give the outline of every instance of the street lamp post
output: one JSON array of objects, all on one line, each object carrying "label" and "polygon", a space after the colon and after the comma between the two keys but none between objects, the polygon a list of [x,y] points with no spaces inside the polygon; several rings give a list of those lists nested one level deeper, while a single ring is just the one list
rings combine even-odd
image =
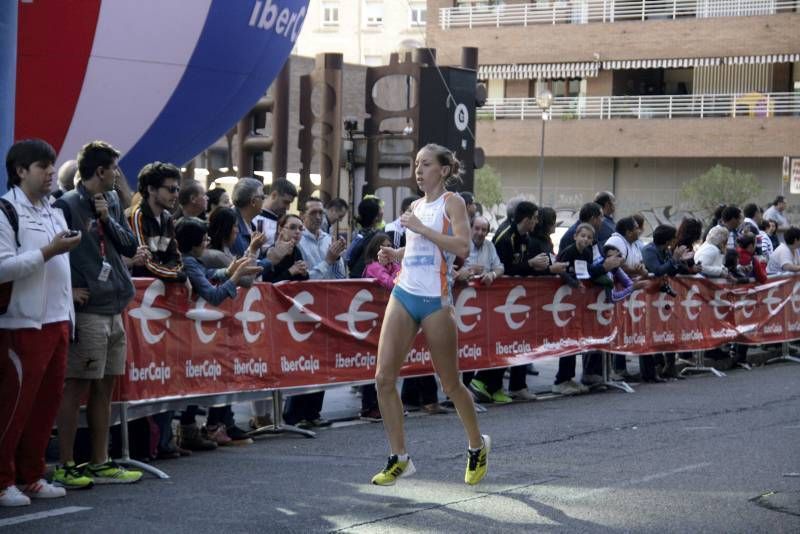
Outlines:
[{"label": "street lamp post", "polygon": [[538,198],[540,205],[543,205],[543,190],[544,168],[545,131],[545,123],[547,118],[547,114],[552,104],[553,96],[549,90],[546,89],[536,96],[536,102],[542,113],[541,142],[539,166],[539,194]]}]

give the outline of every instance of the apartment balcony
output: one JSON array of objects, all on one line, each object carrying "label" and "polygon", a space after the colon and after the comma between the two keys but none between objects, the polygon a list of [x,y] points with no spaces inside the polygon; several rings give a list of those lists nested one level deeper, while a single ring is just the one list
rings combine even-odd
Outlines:
[{"label": "apartment balcony", "polygon": [[428,0],[429,14],[438,11],[439,17],[429,16],[427,32],[429,46],[436,48],[441,64],[459,64],[462,45],[479,47],[480,65],[505,65],[521,63],[554,63],[642,59],[751,56],[797,53],[800,49],[800,15],[797,0],[635,0],[582,0],[483,7],[452,7],[454,2],[445,0]]},{"label": "apartment balcony", "polygon": [[[546,155],[564,157],[777,157],[800,153],[800,93],[749,93],[627,97],[623,96],[560,98],[554,99],[546,125]],[[510,98],[490,101],[478,111],[477,144],[483,148],[489,157],[538,156],[542,113],[533,98]]]},{"label": "apartment balcony", "polygon": [[[552,120],[593,119],[667,119],[688,118],[800,116],[800,93],[749,93],[745,94],[720,94],[641,96],[618,96],[555,98],[548,113]],[[478,119],[541,119],[542,111],[538,106],[535,98],[488,99],[485,106],[477,109]]]},{"label": "apartment balcony", "polygon": [[751,17],[796,12],[798,7],[797,0],[574,0],[490,6],[469,6],[440,8],[439,13],[439,24],[442,29],[462,28],[566,24],[608,23],[630,21],[674,20],[686,18]]}]

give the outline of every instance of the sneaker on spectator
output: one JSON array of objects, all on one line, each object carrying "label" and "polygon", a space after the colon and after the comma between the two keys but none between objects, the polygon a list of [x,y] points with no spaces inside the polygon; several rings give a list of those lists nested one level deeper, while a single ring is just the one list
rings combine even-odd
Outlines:
[{"label": "sneaker on spectator", "polygon": [[600,384],[604,383],[603,377],[601,375],[591,374],[584,374],[581,379],[581,383],[587,386],[591,386]]},{"label": "sneaker on spectator", "polygon": [[73,461],[66,464],[60,465],[55,468],[52,481],[56,485],[66,489],[90,489],[94,484],[93,480],[79,469]]},{"label": "sneaker on spectator", "polygon": [[582,389],[577,383],[572,380],[568,380],[552,386],[551,391],[556,394],[565,395],[575,395],[583,393]]},{"label": "sneaker on spectator", "polygon": [[227,434],[231,441],[230,444],[236,446],[249,445],[253,443],[253,439],[248,436],[247,432],[246,432],[235,425],[226,428]]},{"label": "sneaker on spectator", "polygon": [[44,479],[41,479],[33,483],[26,485],[22,490],[25,495],[32,499],[47,499],[65,497],[66,495],[66,489],[54,485],[49,483]]},{"label": "sneaker on spectator", "polygon": [[256,416],[250,419],[249,424],[250,428],[253,430],[273,425],[272,416],[268,414],[263,416]]},{"label": "sneaker on spectator", "polygon": [[303,419],[291,426],[295,426],[298,428],[306,430],[310,430],[313,426],[313,422],[306,419]]},{"label": "sneaker on spectator", "polygon": [[365,421],[378,422],[382,421],[382,416],[380,411],[378,407],[376,407],[371,409],[362,411],[360,414],[360,419]]},{"label": "sneaker on spectator", "polygon": [[492,393],[491,399],[493,403],[500,404],[507,404],[513,401],[512,397],[507,394],[503,389],[500,389],[493,394]]},{"label": "sneaker on spectator", "polygon": [[611,372],[609,375],[609,379],[612,381],[640,382],[642,379],[641,374],[637,373],[636,374],[632,374],[626,371],[619,372]]},{"label": "sneaker on spectator", "polygon": [[532,401],[537,399],[536,395],[526,388],[518,390],[509,392],[509,396],[514,400],[521,401]]},{"label": "sneaker on spectator", "polygon": [[474,393],[479,402],[492,402],[492,395],[486,387],[485,383],[481,381],[476,379],[472,379],[469,385],[469,389]]},{"label": "sneaker on spectator", "polygon": [[138,482],[144,474],[140,471],[132,470],[128,470],[109,460],[101,465],[86,464],[85,469],[85,473],[93,479],[94,483],[99,484],[128,484]]},{"label": "sneaker on spectator", "polygon": [[230,445],[232,440],[227,434],[225,426],[221,424],[209,426],[207,424],[202,430],[203,437],[214,442],[219,446],[225,446]]},{"label": "sneaker on spectator", "polygon": [[11,485],[0,491],[0,507],[13,507],[26,506],[31,504],[30,498],[20,491],[15,485]]},{"label": "sneaker on spectator", "polygon": [[193,451],[207,451],[217,449],[217,444],[216,442],[203,437],[199,427],[195,424],[191,424],[189,425],[180,425],[180,436],[179,443],[180,447]]},{"label": "sneaker on spectator", "polygon": [[314,427],[328,427],[332,425],[333,423],[332,421],[319,417],[318,418],[312,419],[310,422],[313,428]]}]

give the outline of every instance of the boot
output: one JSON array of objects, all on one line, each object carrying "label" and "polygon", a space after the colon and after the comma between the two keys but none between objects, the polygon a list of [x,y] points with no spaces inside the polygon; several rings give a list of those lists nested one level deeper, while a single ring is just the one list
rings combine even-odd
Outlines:
[{"label": "boot", "polygon": [[202,436],[200,429],[196,424],[180,425],[180,447],[192,451],[209,451],[217,448],[217,443]]}]

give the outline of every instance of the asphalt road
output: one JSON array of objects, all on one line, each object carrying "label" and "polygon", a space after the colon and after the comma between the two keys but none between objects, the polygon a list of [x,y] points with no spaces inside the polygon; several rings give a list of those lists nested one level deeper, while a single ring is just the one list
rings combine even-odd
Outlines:
[{"label": "asphalt road", "polygon": [[[407,420],[408,443],[419,473],[387,489],[369,485],[370,477],[384,464],[387,448],[381,424],[348,424],[321,431],[315,440],[292,436],[265,437],[248,447],[229,448],[157,464],[172,475],[168,481],[149,477],[134,486],[103,487],[69,494],[67,498],[14,510],[0,509],[0,532],[161,532],[165,533],[312,532],[322,531],[383,532],[800,532],[800,364],[782,363],[747,371],[735,371],[720,379],[709,376],[638,387],[636,393],[611,392],[494,407],[479,416],[483,432],[491,434],[494,442],[488,478],[476,488],[463,485],[465,439],[456,415],[410,416]],[[351,395],[346,389],[339,392],[341,399]]]}]

